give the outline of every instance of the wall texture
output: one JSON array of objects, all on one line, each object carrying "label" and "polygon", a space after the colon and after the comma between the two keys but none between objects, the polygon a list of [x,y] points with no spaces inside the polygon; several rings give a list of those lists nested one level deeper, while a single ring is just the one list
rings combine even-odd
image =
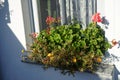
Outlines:
[{"label": "wall texture", "polygon": [[[97,11],[101,13],[101,16],[104,16],[108,21],[109,25],[108,26],[107,25],[108,29],[105,29],[106,33],[106,35],[109,41],[113,41],[111,40],[116,39],[116,41],[120,41],[120,29],[119,24],[120,24],[119,20],[120,18],[119,13],[120,15],[120,11],[119,7],[120,7],[119,3],[120,1],[118,0],[116,0],[112,1],[114,0],[109,0],[101,1],[99,0],[98,3],[98,9],[97,7],[98,10]],[[120,48],[117,47],[120,45],[116,45],[116,46],[109,50],[111,54],[115,54],[113,55],[120,57],[120,53],[119,55],[120,51]]]},{"label": "wall texture", "polygon": [[[108,20],[109,24],[107,27],[109,28],[107,29],[105,29],[106,35],[109,41],[113,41],[111,40],[116,39],[116,41],[120,41],[120,29],[119,24],[120,24],[119,20],[120,18],[119,13],[120,15],[120,8],[119,10],[120,4],[119,6],[120,1],[118,0],[103,0],[105,1],[101,0],[99,0],[97,1],[98,7],[97,8],[97,12],[100,12],[102,16],[103,16]],[[120,73],[120,47],[119,49],[120,44],[118,45],[117,45],[112,48],[108,50],[109,53],[117,57],[118,57],[119,60],[116,60],[114,56],[113,61],[112,63],[115,65],[116,69],[117,67],[116,72],[116,78],[115,76],[116,79],[114,80],[118,80],[118,76]]]}]

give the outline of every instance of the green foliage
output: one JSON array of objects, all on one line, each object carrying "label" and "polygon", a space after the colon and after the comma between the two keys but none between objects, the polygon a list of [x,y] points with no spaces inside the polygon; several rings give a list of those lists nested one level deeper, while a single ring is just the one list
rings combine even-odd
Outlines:
[{"label": "green foliage", "polygon": [[107,49],[110,48],[110,44],[108,42],[105,37],[105,33],[103,29],[101,29],[101,27],[95,23],[90,23],[86,29],[82,29],[82,27],[80,24],[76,23],[76,24],[65,25],[61,25],[56,27],[50,27],[48,31],[48,29],[41,31],[37,38],[35,38],[33,43],[30,49],[33,51],[27,57],[36,62],[44,64],[48,66],[52,66],[66,69],[83,71],[90,70],[88,71],[93,71],[97,65],[101,63],[102,59],[101,59]]}]

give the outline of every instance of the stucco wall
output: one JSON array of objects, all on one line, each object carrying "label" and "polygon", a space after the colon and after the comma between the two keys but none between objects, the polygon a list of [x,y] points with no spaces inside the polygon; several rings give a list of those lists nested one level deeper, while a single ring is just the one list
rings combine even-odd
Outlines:
[{"label": "stucco wall", "polygon": [[98,6],[97,11],[101,13],[101,15],[106,17],[106,18],[109,22],[108,30],[106,30],[106,34],[110,41],[111,40],[113,39],[120,40],[120,33],[119,35],[120,31],[119,23],[120,15],[119,17],[120,12],[120,8],[119,10],[120,4],[119,6],[120,1],[118,0],[103,0],[105,1],[101,0],[96,1],[98,2]]},{"label": "stucco wall", "polygon": [[[119,10],[120,6],[120,3],[119,5],[120,1],[120,0],[97,0],[98,5],[97,12],[100,12],[102,16],[106,16],[104,17],[108,20],[109,24],[107,27],[109,28],[107,29],[105,29],[106,35],[106,36],[110,42],[114,39],[116,39],[116,41],[120,41],[120,25],[119,27],[120,23],[120,19],[119,21],[120,17],[120,14],[119,16],[120,12],[120,8]],[[119,60],[116,60],[114,56],[114,59],[112,63],[116,65],[115,66],[117,69],[116,74],[120,74],[120,60],[119,62],[120,58],[120,47],[119,49],[120,44],[118,45],[117,45],[112,48],[108,50],[109,53],[113,55],[118,57]],[[116,80],[118,80],[118,75],[116,75]]]},{"label": "stucco wall", "polygon": [[25,40],[24,31],[23,19],[22,15],[21,4],[20,0],[15,1],[11,0],[5,0],[4,7],[0,9],[0,37],[1,35],[0,43],[1,47],[0,45],[0,74],[1,72],[0,78],[3,78],[1,79],[0,80],[19,80],[19,78],[22,74],[23,75],[21,71],[23,71],[24,68],[21,67],[25,67],[23,66],[25,65],[21,66],[23,64],[19,61],[21,60],[20,57],[20,53],[22,48],[26,48],[26,44]]},{"label": "stucco wall", "polygon": [[[101,1],[103,0],[98,0],[98,9],[97,7],[98,10],[97,11],[101,13],[101,16],[106,16],[104,17],[108,20],[109,24],[107,27],[109,28],[104,30],[106,31],[106,36],[110,42],[111,41],[114,39],[116,39],[116,41],[120,41],[120,26],[119,28],[120,20],[119,22],[120,16],[119,17],[120,12],[120,8],[119,10],[120,4],[119,5],[120,1],[118,0],[107,0]],[[109,50],[110,52],[111,53],[119,57],[120,57],[120,53],[119,55],[120,51],[120,48],[117,47],[120,45],[116,45],[116,46],[112,48]]]}]

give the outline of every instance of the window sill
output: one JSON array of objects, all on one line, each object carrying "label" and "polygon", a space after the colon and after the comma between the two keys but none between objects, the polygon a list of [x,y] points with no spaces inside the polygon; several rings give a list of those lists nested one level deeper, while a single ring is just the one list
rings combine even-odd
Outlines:
[{"label": "window sill", "polygon": [[[105,64],[101,64],[98,68],[98,69],[95,73],[85,72],[78,72],[83,75],[89,74],[91,75],[86,77],[92,77],[92,76],[96,77],[96,76],[100,78],[100,80],[115,80],[112,78],[116,78],[114,76],[114,66],[113,65]],[[37,64],[42,65],[42,64],[35,62],[34,62],[30,60],[25,56],[22,56],[22,60],[20,61],[27,63],[33,64]],[[94,78],[92,79],[94,80]],[[83,73],[85,74],[82,74]],[[109,76],[109,77],[108,78],[108,76]],[[84,80],[84,79],[83,78],[83,80]],[[98,80],[99,80],[99,79],[98,78]]]}]

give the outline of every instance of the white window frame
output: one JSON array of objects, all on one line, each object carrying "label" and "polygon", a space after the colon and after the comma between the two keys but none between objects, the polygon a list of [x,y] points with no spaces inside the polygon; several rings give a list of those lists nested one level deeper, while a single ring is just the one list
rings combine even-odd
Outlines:
[{"label": "white window frame", "polygon": [[[23,15],[24,28],[25,34],[26,44],[31,44],[32,43],[32,39],[30,38],[29,34],[35,31],[34,28],[34,22],[32,10],[31,0],[21,0],[22,9]],[[26,46],[27,48],[29,47],[27,46]]]},{"label": "white window frame", "polygon": [[35,32],[40,32],[40,25],[38,12],[38,7],[37,3],[38,5],[37,0],[32,0],[33,13],[34,23]]}]

